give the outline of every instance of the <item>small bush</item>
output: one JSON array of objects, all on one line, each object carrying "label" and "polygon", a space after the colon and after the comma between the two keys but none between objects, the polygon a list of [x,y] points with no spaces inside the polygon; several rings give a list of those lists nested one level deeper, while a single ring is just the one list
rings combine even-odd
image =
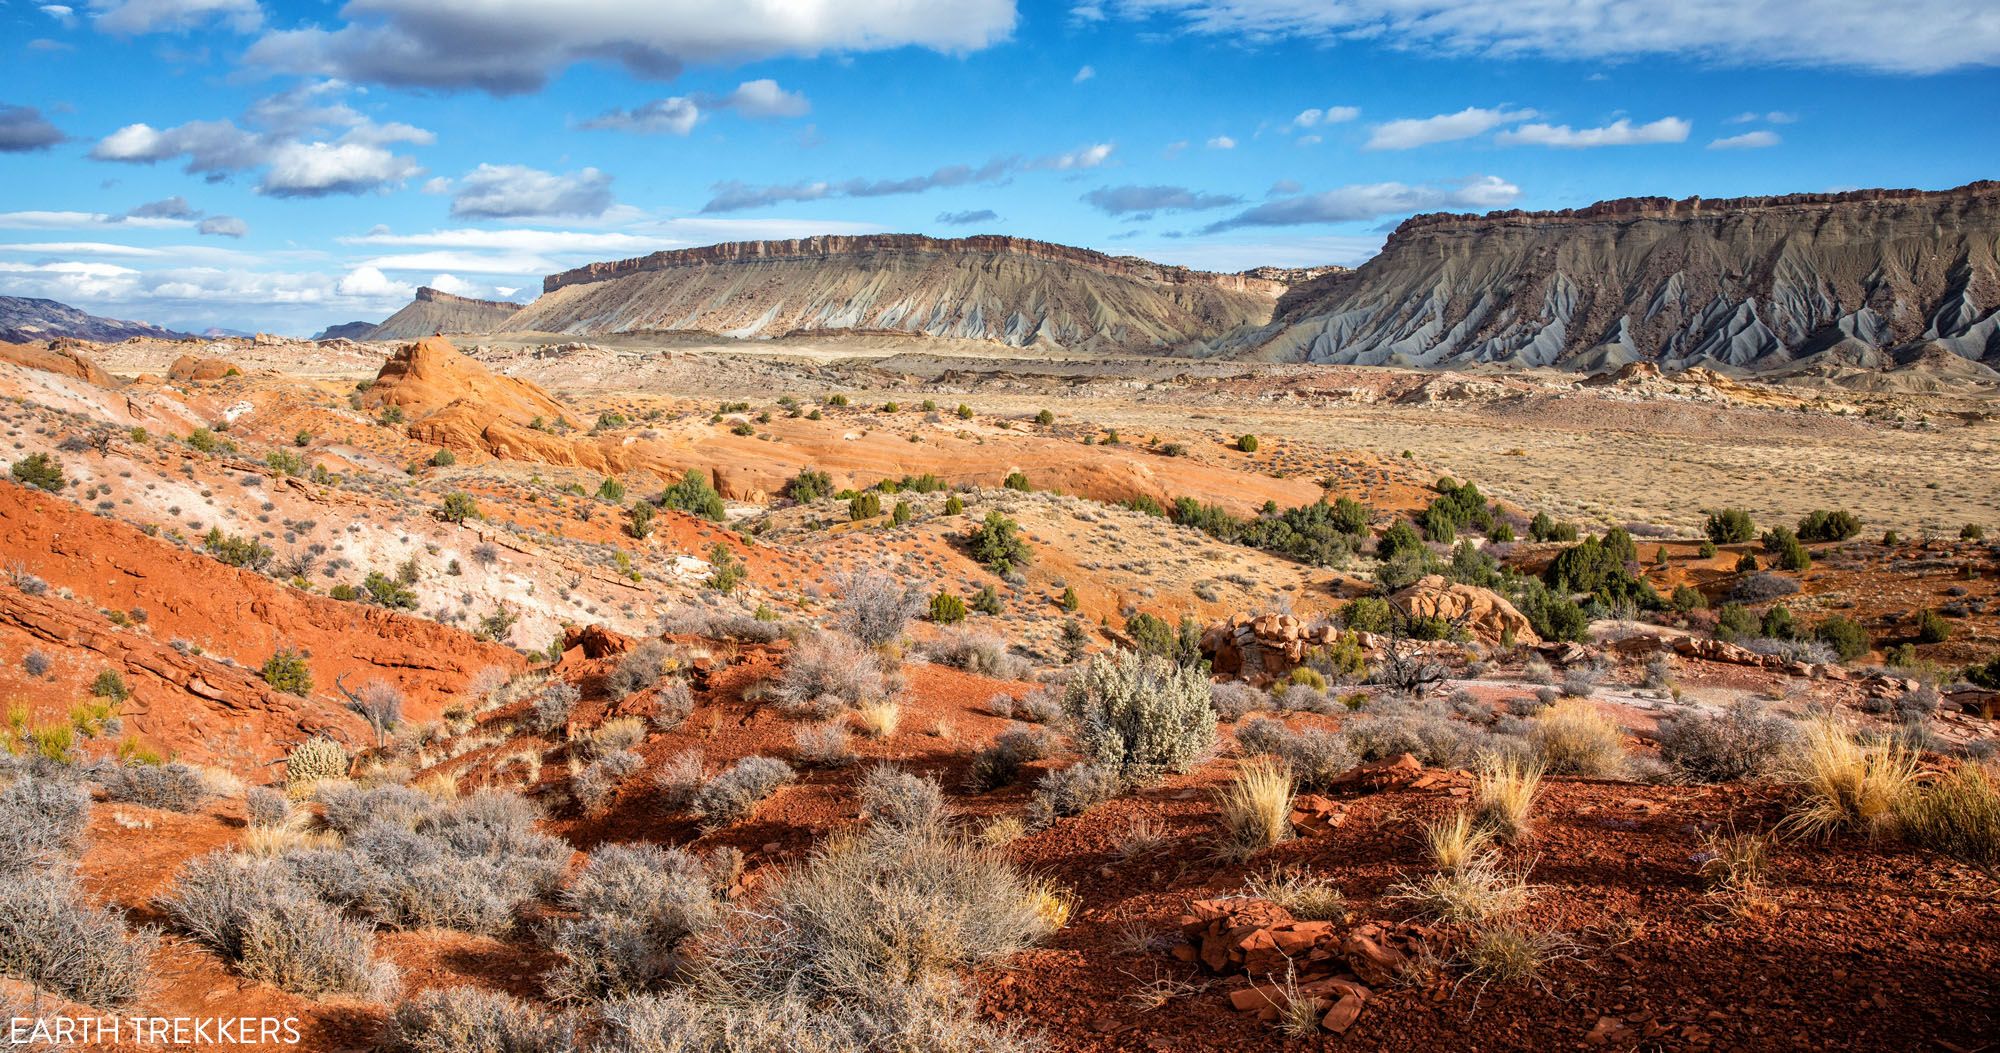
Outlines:
[{"label": "small bush", "polygon": [[1086,762],[1048,773],[1037,783],[1030,802],[1029,817],[1034,826],[1043,826],[1054,819],[1080,815],[1095,805],[1114,798],[1124,786],[1119,770],[1100,764]]},{"label": "small bush", "polygon": [[1935,610],[1926,609],[1919,613],[1915,637],[1919,644],[1935,644],[1945,642],[1951,638],[1953,626]]},{"label": "small bush", "polygon": [[118,910],[87,904],[74,875],[64,867],[13,874],[0,883],[0,975],[15,977],[57,996],[94,1007],[113,1008],[131,1004],[145,988],[150,960],[158,942],[151,929],[128,935]]},{"label": "small bush", "polygon": [[1004,575],[1014,569],[1027,566],[1033,560],[1033,550],[1022,536],[1017,523],[996,509],[988,512],[982,523],[968,536],[967,541],[973,558],[995,573]]},{"label": "small bush", "polygon": [[976,793],[982,793],[1014,783],[1025,764],[1052,755],[1054,748],[1052,736],[1044,729],[1027,726],[1011,727],[997,735],[992,743],[974,754],[967,777],[967,790]]},{"label": "small bush", "polygon": [[1657,733],[1661,757],[1680,777],[1697,782],[1733,781],[1773,772],[1797,738],[1797,728],[1790,719],[1767,711],[1761,702],[1745,699],[1721,711],[1688,710],[1662,720]]},{"label": "small bush", "polygon": [[1211,706],[1215,710],[1220,721],[1237,721],[1253,712],[1270,707],[1269,695],[1240,681],[1217,682],[1211,686]]},{"label": "small bush", "polygon": [[1748,542],[1756,536],[1755,524],[1749,514],[1741,509],[1727,508],[1710,512],[1706,525],[1706,533],[1710,540],[1718,545]]},{"label": "small bush", "polygon": [[480,509],[475,499],[468,493],[461,491],[452,491],[444,497],[439,509],[439,517],[447,523],[462,524],[469,520],[480,516]]},{"label": "small bush", "polygon": [[384,1040],[385,1048],[396,1053],[574,1053],[576,1047],[572,1023],[565,1017],[548,1015],[539,1009],[502,993],[469,987],[426,990],[397,1005]]},{"label": "small bush", "polygon": [[1799,593],[1801,587],[1797,580],[1766,572],[1752,574],[1738,582],[1732,589],[1729,597],[1731,602],[1739,604],[1750,604],[1766,602]]},{"label": "small bush", "polygon": [[254,830],[271,830],[285,828],[293,816],[290,800],[283,794],[266,788],[258,787],[250,789],[245,797],[245,811],[249,827]]},{"label": "small bush", "polygon": [[963,599],[955,594],[945,591],[941,591],[931,598],[929,606],[929,617],[932,622],[942,625],[954,625],[963,621],[967,615],[967,608]]},{"label": "small bush", "polygon": [[2000,865],[2000,787],[1992,769],[1967,761],[1945,778],[1903,794],[1895,804],[1896,821],[1900,834],[1909,842],[1971,864],[1988,868]]},{"label": "small bush", "polygon": [[288,992],[310,996],[338,994],[375,998],[385,997],[394,986],[397,973],[392,965],[372,961],[373,937],[369,926],[344,917],[322,902],[297,895],[280,897],[248,915],[244,922],[239,967],[245,978],[270,984]]},{"label": "small bush", "polygon": [[0,877],[36,867],[51,867],[81,852],[91,804],[90,796],[79,783],[25,775],[0,790]]},{"label": "small bush", "polygon": [[208,796],[201,773],[188,765],[176,763],[163,765],[125,764],[107,768],[101,779],[108,799],[155,808],[185,813],[195,811]]},{"label": "small bush", "polygon": [[1861,525],[1853,515],[1843,510],[1815,510],[1800,519],[1795,533],[1801,541],[1822,542],[1846,541],[1860,533]]},{"label": "small bush", "polygon": [[1128,781],[1145,781],[1167,771],[1185,771],[1214,749],[1216,716],[1209,703],[1209,684],[1205,673],[1149,655],[1123,651],[1115,656],[1094,656],[1067,684],[1062,700],[1082,752]]},{"label": "small bush", "polygon": [[531,725],[536,732],[546,735],[561,731],[571,721],[575,706],[581,696],[577,688],[563,681],[551,681],[537,694],[530,708]]},{"label": "small bush", "polygon": [[708,827],[720,827],[748,817],[760,803],[796,777],[793,769],[782,761],[762,756],[744,757],[702,786],[689,805]]},{"label": "small bush", "polygon": [[939,830],[947,812],[942,787],[936,780],[912,774],[887,765],[878,765],[865,772],[858,784],[861,817],[877,827],[904,830]]},{"label": "small bush", "polygon": [[1235,779],[1218,793],[1216,798],[1222,829],[1219,851],[1227,858],[1240,860],[1288,839],[1291,834],[1290,817],[1294,785],[1290,770],[1271,760],[1251,760],[1239,766]]},{"label": "small bush", "polygon": [[792,645],[774,692],[791,712],[825,717],[866,702],[882,700],[892,692],[877,655],[854,638],[838,632],[821,632],[807,635]]},{"label": "small bush", "polygon": [[649,689],[659,682],[664,674],[669,652],[667,645],[661,640],[645,640],[621,656],[613,670],[606,678],[605,689],[612,699],[621,700],[635,693]]},{"label": "small bush", "polygon": [[60,463],[49,454],[37,452],[23,457],[13,463],[10,469],[11,478],[22,485],[57,493],[66,487],[67,483]]},{"label": "small bush", "polygon": [[798,762],[809,767],[822,768],[844,767],[854,763],[857,758],[852,745],[851,734],[845,725],[836,721],[797,728],[794,737],[794,751]]},{"label": "small bush", "polygon": [[1238,437],[1235,444],[1242,453],[1255,453],[1258,449],[1260,444],[1257,436],[1253,434],[1246,434]]},{"label": "small bush", "polygon": [[924,645],[924,653],[932,661],[980,675],[1005,680],[1018,679],[1023,673],[1022,662],[1009,653],[1005,640],[997,635],[965,630],[943,633],[939,638]]},{"label": "small bush", "polygon": [[305,787],[322,780],[344,778],[348,773],[349,759],[344,748],[329,738],[314,737],[293,748],[286,758],[286,782],[290,787]]},{"label": "small bush", "polygon": [[1588,703],[1578,700],[1565,700],[1536,715],[1530,722],[1527,739],[1550,774],[1614,778],[1624,775],[1630,766],[1624,749],[1622,732],[1617,724]]},{"label": "small bush", "polygon": [[869,647],[884,646],[901,638],[908,623],[924,606],[925,600],[921,592],[903,584],[883,571],[867,570],[848,575],[839,581],[840,599],[835,611],[834,626]]}]

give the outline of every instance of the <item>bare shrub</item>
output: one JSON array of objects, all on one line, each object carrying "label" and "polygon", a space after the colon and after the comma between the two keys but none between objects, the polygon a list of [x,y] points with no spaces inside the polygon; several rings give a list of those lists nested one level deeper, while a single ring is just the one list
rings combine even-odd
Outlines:
[{"label": "bare shrub", "polygon": [[26,775],[0,790],[0,877],[35,867],[46,867],[78,854],[82,849],[91,803],[89,793],[78,783]]},{"label": "bare shrub", "polygon": [[1661,720],[1657,734],[1661,757],[1681,779],[1698,782],[1733,781],[1773,772],[1798,737],[1797,727],[1791,719],[1769,711],[1761,701],[1745,698],[1718,712],[1690,708]]},{"label": "bare shrub", "polygon": [[977,1004],[954,983],[941,981],[924,987],[892,986],[855,1001],[814,1002],[790,992],[746,998],[700,998],[680,991],[616,1001],[604,1008],[605,1029],[593,1049],[597,1053],[755,1053],[792,1049],[802,1053],[878,1053],[892,1051],[932,1053],[1031,1053],[1044,1047],[1011,1027],[979,1018]]},{"label": "bare shrub", "polygon": [[1251,713],[1269,706],[1269,698],[1265,693],[1239,681],[1224,681],[1211,685],[1211,704],[1221,721],[1237,721]]},{"label": "bare shrub", "polygon": [[575,705],[580,698],[580,690],[562,681],[555,681],[546,685],[535,698],[531,707],[531,724],[537,732],[546,735],[561,731],[571,720]]},{"label": "bare shrub", "polygon": [[680,726],[693,711],[694,701],[691,689],[686,681],[678,677],[670,677],[655,696],[655,708],[651,719],[654,729],[661,731],[671,731]]},{"label": "bare shrub", "polygon": [[302,995],[342,994],[373,998],[387,997],[396,983],[397,973],[392,965],[372,960],[373,936],[367,925],[347,919],[325,904],[301,895],[282,896],[247,916],[242,927],[240,969],[244,976]]},{"label": "bare shrub", "polygon": [[1029,725],[1014,725],[998,734],[992,743],[974,754],[967,776],[967,790],[976,793],[983,793],[1014,783],[1025,764],[1051,755],[1055,747],[1053,736],[1043,728]]},{"label": "bare shrub", "polygon": [[189,765],[173,763],[163,765],[123,764],[107,767],[100,778],[108,799],[161,809],[185,813],[195,811],[209,795],[200,772]]},{"label": "bare shrub", "polygon": [[857,639],[840,633],[822,632],[806,636],[793,645],[774,692],[790,712],[824,718],[868,701],[881,700],[892,693],[877,656]]},{"label": "bare shrub", "polygon": [[675,756],[655,772],[653,781],[660,791],[666,808],[677,810],[690,807],[706,779],[703,759],[699,751],[686,751]]},{"label": "bare shrub", "polygon": [[907,830],[937,828],[947,815],[942,788],[935,779],[919,776],[885,764],[872,767],[859,780],[860,811],[863,818],[878,827]]},{"label": "bare shrub", "polygon": [[0,975],[16,977],[60,997],[95,1007],[119,1007],[133,1002],[145,989],[148,964],[158,942],[151,929],[128,935],[119,912],[87,903],[72,871],[59,867],[18,872],[0,882]]},{"label": "bare shrub", "polygon": [[1037,784],[1030,801],[1028,818],[1031,825],[1045,826],[1055,819],[1080,815],[1095,805],[1114,798],[1125,786],[1123,779],[1115,769],[1093,763],[1082,763],[1045,774]]},{"label": "bare shrub", "polygon": [[468,987],[427,990],[396,1006],[383,1044],[394,1053],[575,1053],[576,1047],[573,1023],[565,1016],[553,1016],[503,993]]},{"label": "bare shrub", "polygon": [[663,641],[650,639],[641,642],[622,655],[605,681],[605,690],[613,700],[621,700],[634,693],[646,690],[656,685],[665,674],[665,664],[671,652]]},{"label": "bare shrub", "polygon": [[805,726],[796,729],[794,752],[799,763],[815,768],[837,768],[853,764],[857,758],[852,745],[851,733],[845,725],[835,720],[818,724]]},{"label": "bare shrub", "polygon": [[869,647],[879,647],[900,639],[908,623],[925,608],[926,600],[921,590],[899,582],[888,574],[878,570],[864,570],[844,576],[838,583],[840,595],[834,618],[835,627]]},{"label": "bare shrub", "polygon": [[931,661],[981,675],[1004,680],[1020,679],[1024,672],[1024,662],[1009,653],[1005,639],[993,634],[964,629],[946,630],[936,639],[923,644],[923,652]]},{"label": "bare shrub", "polygon": [[267,788],[260,787],[249,790],[245,797],[245,808],[248,825],[253,829],[267,830],[281,828],[288,824],[293,814],[290,801],[283,794]]},{"label": "bare shrub", "polygon": [[1500,737],[1456,718],[1451,707],[1436,699],[1415,700],[1396,696],[1382,696],[1372,700],[1342,726],[1347,742],[1360,759],[1368,760],[1385,759],[1408,753],[1429,767],[1467,767],[1485,753],[1519,747]]},{"label": "bare shrub", "polygon": [[793,769],[782,761],[762,756],[749,756],[742,759],[704,784],[693,796],[690,806],[708,827],[720,827],[748,817],[762,801],[796,777]]},{"label": "bare shrub", "polygon": [[1752,604],[1770,601],[1798,593],[1802,587],[1796,580],[1769,572],[1760,572],[1751,575],[1738,582],[1732,589],[1728,598],[1731,603]]}]

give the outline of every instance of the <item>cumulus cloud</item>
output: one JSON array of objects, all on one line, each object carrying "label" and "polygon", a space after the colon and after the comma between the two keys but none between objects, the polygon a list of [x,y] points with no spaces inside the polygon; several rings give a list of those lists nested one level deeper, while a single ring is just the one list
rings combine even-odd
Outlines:
[{"label": "cumulus cloud", "polygon": [[133,217],[178,220],[196,220],[202,215],[201,211],[193,208],[183,196],[176,195],[165,199],[140,205],[129,211],[128,216]]},{"label": "cumulus cloud", "polygon": [[454,218],[492,219],[531,216],[600,216],[613,205],[612,177],[589,166],[572,174],[560,175],[519,165],[482,164],[460,181],[450,209]]},{"label": "cumulus cloud", "polygon": [[1072,82],[1076,84],[1081,84],[1096,77],[1096,72],[1093,66],[1086,64],[1079,69],[1072,78]]},{"label": "cumulus cloud", "polygon": [[991,209],[981,209],[941,213],[937,215],[935,222],[948,225],[968,225],[995,221],[1000,217]]},{"label": "cumulus cloud", "polygon": [[1096,168],[1109,159],[1115,148],[1110,144],[1097,144],[1071,151],[1034,158],[1006,157],[992,159],[977,167],[963,164],[945,166],[923,175],[875,180],[856,178],[839,181],[811,181],[774,185],[754,185],[736,181],[723,181],[712,186],[713,196],[700,210],[707,215],[769,206],[782,203],[805,202],[842,198],[867,198],[919,193],[934,189],[995,183],[1024,171],[1072,171]]},{"label": "cumulus cloud", "polygon": [[179,32],[219,24],[240,33],[255,32],[262,25],[262,12],[256,0],[90,0],[91,16],[96,29],[117,35],[130,36],[160,32]]},{"label": "cumulus cloud", "polygon": [[66,141],[66,134],[42,117],[37,108],[17,105],[0,104],[0,153],[15,153],[41,150]]},{"label": "cumulus cloud", "polygon": [[1360,113],[1359,108],[1350,106],[1332,106],[1323,108],[1308,108],[1297,114],[1289,124],[1289,128],[1302,129],[1347,122],[1356,119]]},{"label": "cumulus cloud", "polygon": [[1166,185],[1127,185],[1102,188],[1085,193],[1080,200],[1109,215],[1120,216],[1161,212],[1205,210],[1239,204],[1243,201],[1237,196],[1204,193],[1183,187]]},{"label": "cumulus cloud", "polygon": [[1708,144],[1707,148],[1712,150],[1751,149],[1767,148],[1779,145],[1782,141],[1780,135],[1767,130],[1757,130],[1737,135],[1715,139]]},{"label": "cumulus cloud", "polygon": [[398,299],[415,293],[412,285],[391,280],[380,270],[372,266],[361,266],[352,270],[337,281],[336,290],[343,296],[366,298],[383,298]]},{"label": "cumulus cloud", "polygon": [[236,238],[242,238],[248,234],[248,225],[239,218],[223,215],[218,215],[202,219],[197,228],[198,234]]},{"label": "cumulus cloud", "polygon": [[1237,144],[1236,140],[1228,136],[1215,136],[1206,141],[1207,148],[1221,150],[1233,150]]},{"label": "cumulus cloud", "polygon": [[1209,234],[1246,227],[1279,226],[1358,221],[1434,210],[1502,208],[1519,198],[1519,188],[1495,176],[1480,176],[1455,184],[1412,185],[1396,182],[1346,186],[1316,194],[1300,195],[1275,199],[1203,228],[1201,233]]},{"label": "cumulus cloud", "polygon": [[1522,144],[1569,148],[1585,148],[1611,146],[1685,142],[1691,129],[1691,122],[1677,117],[1665,117],[1645,124],[1633,125],[1628,119],[1620,119],[1609,125],[1595,128],[1573,129],[1569,126],[1531,123],[1501,132],[1494,138],[1496,142],[1505,145]]},{"label": "cumulus cloud", "polygon": [[401,143],[427,145],[436,139],[432,132],[403,123],[378,123],[337,101],[325,101],[340,85],[312,85],[259,100],[246,109],[242,119],[258,131],[243,127],[229,119],[193,121],[162,129],[141,122],[119,128],[95,144],[89,156],[100,161],[145,164],[185,158],[185,171],[217,181],[239,172],[265,169],[257,190],[277,197],[317,197],[335,194],[358,194],[393,187],[423,171],[412,158],[394,153],[389,147]]},{"label": "cumulus cloud", "polygon": [[1455,113],[1437,115],[1425,118],[1405,118],[1393,120],[1374,126],[1364,148],[1372,150],[1404,150],[1437,143],[1471,138],[1503,125],[1515,123],[1535,117],[1537,113],[1530,109],[1510,109],[1503,106],[1495,108],[1469,107]]},{"label": "cumulus cloud", "polygon": [[1108,0],[1096,6],[1135,20],[1163,18],[1198,33],[1262,40],[1291,36],[1327,40],[1366,38],[1420,53],[1441,52],[1495,57],[1548,56],[1566,60],[1672,54],[1732,64],[1835,66],[1918,74],[2000,64],[2000,24],[1985,6],[1954,0],[1907,0],[1887,19],[1879,6],[1850,0],[1743,0],[1727,4],[1663,4],[1648,0],[1350,0],[1320,3],[1295,0]]},{"label": "cumulus cloud", "polygon": [[345,23],[333,28],[311,27],[265,33],[245,57],[252,65],[398,86],[513,94],[537,90],[554,74],[578,62],[613,62],[638,76],[667,80],[692,63],[739,63],[774,57],[918,47],[954,54],[982,49],[1010,37],[1017,20],[1014,0],[749,0],[725,5],[706,0],[599,0],[586,4],[560,4],[539,0],[351,0],[339,9]]},{"label": "cumulus cloud", "polygon": [[760,119],[801,117],[810,112],[810,102],[803,93],[786,91],[774,79],[746,81],[727,94],[696,93],[690,96],[675,96],[654,100],[630,109],[613,109],[582,123],[582,127],[650,134],[688,135],[704,116],[713,111],[732,111],[741,116]]}]

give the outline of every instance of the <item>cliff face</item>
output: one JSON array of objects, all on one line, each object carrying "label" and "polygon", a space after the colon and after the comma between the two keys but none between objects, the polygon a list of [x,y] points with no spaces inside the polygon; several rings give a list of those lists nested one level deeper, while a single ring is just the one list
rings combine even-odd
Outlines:
[{"label": "cliff face", "polygon": [[102,343],[112,343],[135,337],[175,340],[186,339],[187,335],[147,323],[94,316],[74,307],[48,299],[0,296],[0,342],[32,343],[64,337]]},{"label": "cliff face", "polygon": [[438,334],[495,332],[505,328],[507,320],[521,309],[521,305],[502,301],[488,301],[458,296],[428,287],[419,287],[413,301],[361,336],[349,338],[382,341],[419,339]]},{"label": "cliff face", "polygon": [[878,331],[1074,349],[1170,349],[1206,340],[1238,327],[1268,323],[1285,284],[1265,278],[1207,273],[1037,241],[993,236],[946,240],[906,235],[867,235],[730,243],[592,265],[546,278],[543,296],[506,322],[509,329],[585,335],[643,330],[701,332],[745,339],[834,331]]},{"label": "cliff face", "polygon": [[1760,371],[1806,368],[1806,362],[1883,368],[1940,350],[1970,361],[2000,362],[2000,263],[2000,182],[1982,182],[1947,191],[1882,190],[1715,200],[1621,199],[1570,211],[1413,216],[1392,234],[1381,253],[1362,267],[1298,286],[1285,298],[1272,325],[1219,339],[1214,351],[1278,360],[1450,367],[1481,363],[1597,369],[1645,359],[1671,367],[1704,364]]}]

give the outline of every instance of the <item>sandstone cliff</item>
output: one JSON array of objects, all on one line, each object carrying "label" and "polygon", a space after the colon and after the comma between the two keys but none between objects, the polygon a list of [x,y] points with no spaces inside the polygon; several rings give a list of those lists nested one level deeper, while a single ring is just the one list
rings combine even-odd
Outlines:
[{"label": "sandstone cliff", "polygon": [[1103,350],[1173,349],[1270,320],[1284,282],[1243,274],[1212,274],[1042,242],[995,236],[943,239],[904,235],[868,235],[721,244],[584,267],[546,278],[543,295],[507,322],[509,330],[589,334],[652,330],[711,333],[735,338],[763,338],[815,332],[885,332],[998,342],[1013,346]]},{"label": "sandstone cliff", "polygon": [[1332,274],[1297,287],[1286,297],[1272,326],[1221,338],[1212,350],[1274,360],[1446,367],[1485,363],[1597,370],[1648,359],[1672,368],[1698,364],[1751,371],[1793,370],[1821,366],[1895,367],[1939,350],[1969,361],[2000,362],[2000,263],[2000,182],[1981,182],[1947,191],[1885,190],[1713,200],[1622,199],[1574,210],[1414,216],[1396,229],[1379,255],[1353,272]]},{"label": "sandstone cliff", "polygon": [[439,334],[476,333],[493,332],[507,327],[507,319],[521,309],[520,305],[511,302],[482,300],[458,296],[428,287],[420,287],[411,303],[359,336],[343,333],[352,339],[382,341],[419,339]]}]

